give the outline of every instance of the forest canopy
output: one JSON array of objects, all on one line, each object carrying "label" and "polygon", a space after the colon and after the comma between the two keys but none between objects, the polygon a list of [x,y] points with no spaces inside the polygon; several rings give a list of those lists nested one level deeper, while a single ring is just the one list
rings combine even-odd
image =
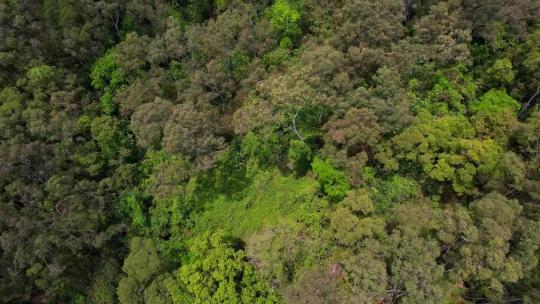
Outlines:
[{"label": "forest canopy", "polygon": [[152,304],[391,303],[540,303],[540,2],[536,0],[507,1],[499,0],[149,0],[0,0],[0,303]]}]

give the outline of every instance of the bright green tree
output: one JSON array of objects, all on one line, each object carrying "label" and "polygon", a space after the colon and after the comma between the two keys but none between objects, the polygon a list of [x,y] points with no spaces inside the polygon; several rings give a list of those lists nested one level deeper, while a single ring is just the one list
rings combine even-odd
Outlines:
[{"label": "bright green tree", "polygon": [[252,266],[247,261],[243,251],[235,249],[221,231],[211,234],[204,234],[194,240],[189,252],[188,258],[176,272],[174,280],[169,282],[167,286],[172,295],[173,303],[185,304],[222,303],[227,304],[278,303],[282,302],[276,291],[270,288],[259,277]]},{"label": "bright green tree", "polygon": [[301,30],[299,26],[300,13],[293,5],[290,0],[277,0],[270,8],[268,12],[269,17],[272,25],[275,31],[282,37],[289,37],[289,39],[295,39],[301,34]]},{"label": "bright green tree", "polygon": [[330,200],[334,201],[338,201],[342,199],[346,194],[350,187],[346,180],[344,173],[340,171],[333,168],[329,160],[323,160],[319,158],[315,158],[312,163],[312,167],[313,171],[316,175],[317,179],[321,185],[323,192],[328,196]]},{"label": "bright green tree", "polygon": [[499,112],[509,111],[515,115],[519,109],[520,105],[516,100],[507,94],[505,90],[496,89],[492,89],[481,96],[479,101],[471,105],[471,110],[476,113],[489,114],[493,115]]}]

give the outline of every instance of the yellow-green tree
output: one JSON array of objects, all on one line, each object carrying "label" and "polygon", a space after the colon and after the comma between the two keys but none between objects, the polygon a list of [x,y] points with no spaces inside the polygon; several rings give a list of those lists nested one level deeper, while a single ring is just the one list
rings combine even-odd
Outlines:
[{"label": "yellow-green tree", "polygon": [[195,239],[191,247],[186,262],[174,273],[174,280],[169,282],[167,286],[172,296],[173,303],[190,304],[216,303],[233,304],[260,304],[281,303],[280,298],[275,290],[271,289],[259,276],[248,262],[243,251],[235,249],[231,243],[221,231],[212,234],[206,233]]}]

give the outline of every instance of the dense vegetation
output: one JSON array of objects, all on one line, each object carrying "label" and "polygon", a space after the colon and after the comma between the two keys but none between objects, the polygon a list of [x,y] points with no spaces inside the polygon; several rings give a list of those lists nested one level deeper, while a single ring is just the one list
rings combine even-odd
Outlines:
[{"label": "dense vegetation", "polygon": [[536,0],[345,0],[337,1],[315,0],[0,0],[0,303],[233,303],[540,303],[540,48],[540,2]]}]

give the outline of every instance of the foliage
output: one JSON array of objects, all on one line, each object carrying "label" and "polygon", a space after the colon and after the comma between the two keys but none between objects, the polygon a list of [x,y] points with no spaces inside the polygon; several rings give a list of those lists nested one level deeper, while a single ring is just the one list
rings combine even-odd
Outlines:
[{"label": "foliage", "polygon": [[148,149],[153,148],[159,148],[163,137],[163,130],[166,122],[172,111],[172,104],[168,101],[157,97],[154,102],[146,103],[139,106],[133,114],[131,118],[131,129],[136,137],[137,143],[140,147]]},{"label": "foliage", "polygon": [[262,281],[247,260],[243,251],[235,249],[230,241],[220,231],[212,234],[203,234],[194,240],[189,253],[191,258],[177,270],[174,281],[170,281],[167,286],[172,295],[173,303],[280,303],[280,297]]},{"label": "foliage", "polygon": [[[501,152],[501,147],[492,140],[482,140],[474,138],[475,132],[468,119],[462,116],[447,116],[440,118],[426,120],[408,128],[392,139],[392,151],[387,148],[377,156],[388,169],[396,170],[400,168],[400,162],[404,166],[412,166],[412,173],[419,174],[425,178],[441,182],[450,182],[453,189],[457,194],[473,193],[477,185],[490,178],[496,178],[499,173],[499,166],[497,160]],[[390,154],[394,157],[387,158]]]},{"label": "foliage", "polygon": [[105,261],[99,272],[97,272],[94,278],[92,284],[92,288],[89,297],[93,303],[99,303],[110,304],[117,303],[116,288],[116,277],[119,266],[113,261]]},{"label": "foliage", "polygon": [[53,66],[41,65],[43,66],[38,66],[28,69],[28,80],[30,86],[36,88],[47,89],[51,86],[55,87],[54,86],[58,78],[58,72]]},{"label": "foliage", "polygon": [[0,283],[0,303],[511,303],[540,303],[540,189],[540,2],[536,0],[505,1],[499,0],[436,1],[368,0],[321,1],[317,0],[162,0],[146,1],[0,0]]},{"label": "foliage", "polygon": [[281,223],[268,226],[253,234],[246,241],[246,254],[256,269],[266,281],[272,282],[282,288],[290,284],[299,270],[303,267],[318,262],[326,249],[320,246],[321,240],[316,231],[311,231],[301,224],[297,223]]},{"label": "foliage", "polygon": [[144,206],[143,207],[144,201],[140,194],[133,192],[126,194],[120,198],[120,207],[131,219],[133,226],[140,229],[146,226],[146,218],[143,210]]},{"label": "foliage", "polygon": [[330,226],[334,231],[336,240],[341,244],[347,246],[353,246],[363,239],[384,235],[384,228],[385,222],[380,218],[370,216],[374,208],[368,192],[361,190],[353,190],[348,193],[346,198],[337,206],[331,221]]},{"label": "foliage", "polygon": [[278,164],[280,160],[282,152],[281,142],[277,135],[272,133],[268,134],[257,134],[253,132],[249,132],[245,136],[240,144],[239,155],[246,165],[246,172],[249,177],[259,172],[259,170],[267,168]]},{"label": "foliage", "polygon": [[317,179],[320,184],[322,189],[331,201],[337,201],[341,200],[349,189],[349,186],[345,178],[344,173],[334,169],[328,160],[322,160],[319,158],[315,158],[312,163],[312,167]]},{"label": "foliage", "polygon": [[488,79],[496,84],[506,84],[510,83],[514,80],[515,76],[513,69],[512,62],[508,58],[504,58],[495,61],[492,66],[487,69],[486,73],[488,74],[487,77]]},{"label": "foliage", "polygon": [[[283,176],[276,170],[260,171],[254,178],[249,188],[245,189],[240,197],[229,199],[225,196],[221,195],[207,205],[203,213],[194,216],[195,229],[200,232],[222,229],[234,236],[246,236],[267,225],[274,224],[293,214],[298,211],[303,204],[307,204],[314,199],[314,195],[317,191],[318,186],[316,181],[307,177],[296,179],[292,177]],[[221,208],[226,204],[229,208]]]},{"label": "foliage", "polygon": [[162,144],[165,150],[170,153],[177,153],[189,159],[194,161],[203,168],[211,167],[216,159],[216,153],[220,151],[223,147],[223,138],[215,134],[216,127],[210,124],[204,114],[199,111],[190,103],[177,105],[173,108],[172,113],[164,126]]},{"label": "foliage", "polygon": [[301,175],[309,169],[311,158],[312,153],[310,148],[305,142],[297,140],[291,140],[290,145],[288,152],[288,160],[292,163],[292,167],[297,173]]},{"label": "foliage", "polygon": [[104,113],[110,115],[115,111],[115,106],[113,102],[113,98],[115,93],[122,85],[127,83],[127,75],[119,70],[115,60],[113,50],[109,50],[103,57],[99,58],[93,66],[91,71],[92,85],[97,89],[104,90],[104,92],[100,99],[102,107]]},{"label": "foliage", "polygon": [[274,31],[280,35],[280,37],[288,37],[291,39],[295,39],[301,34],[301,30],[299,26],[300,12],[295,8],[293,3],[289,0],[276,0],[270,8],[269,7],[268,14]]},{"label": "foliage", "polygon": [[487,114],[494,115],[500,112],[507,111],[516,114],[520,107],[518,102],[510,96],[503,90],[492,89],[481,96],[479,102],[472,104],[471,108],[474,112],[482,114]]},{"label": "foliage", "polygon": [[476,292],[480,295],[496,301],[500,300],[503,296],[506,283],[518,281],[521,276],[537,263],[536,259],[526,261],[519,258],[520,254],[515,254],[523,250],[535,250],[529,242],[539,236],[537,232],[531,234],[512,245],[511,236],[515,231],[523,228],[522,221],[529,222],[521,216],[522,208],[515,200],[510,200],[498,193],[490,193],[471,203],[468,212],[462,209],[457,210],[453,216],[447,220],[453,223],[443,230],[451,233],[442,235],[446,243],[456,243],[458,238],[466,238],[468,243],[459,244],[459,249],[448,256],[448,260],[455,261],[457,274],[465,281],[477,286]]},{"label": "foliage", "polygon": [[92,137],[94,138],[101,150],[105,159],[113,159],[122,156],[126,157],[130,155],[131,142],[130,138],[128,138],[120,121],[114,117],[108,116],[101,116],[96,118],[92,121],[91,128]]},{"label": "foliage", "polygon": [[467,108],[467,105],[475,101],[475,96],[477,87],[468,76],[462,75],[459,71],[458,80],[452,81],[444,76],[438,77],[436,82],[431,90],[427,92],[426,98],[421,102],[420,107],[424,108],[437,115],[452,113],[457,113],[464,114]]},{"label": "foliage", "polygon": [[397,175],[393,175],[385,180],[378,180],[373,183],[374,200],[376,201],[376,209],[385,212],[389,211],[394,206],[405,202],[409,200],[417,198],[421,196],[420,184],[413,179]]},{"label": "foliage", "polygon": [[233,54],[228,58],[227,58],[223,64],[224,68],[228,73],[232,74],[232,77],[237,81],[242,80],[246,75],[248,71],[250,60],[250,58],[246,53],[237,52]]},{"label": "foliage", "polygon": [[471,109],[475,114],[472,120],[476,129],[480,136],[491,138],[504,145],[508,144],[508,137],[505,130],[515,128],[518,123],[516,118],[520,106],[518,102],[503,90],[499,90],[491,89],[482,96],[478,102],[471,105]]},{"label": "foliage", "polygon": [[[156,278],[163,270],[163,265],[158,255],[157,249],[153,240],[145,238],[136,237],[131,240],[130,247],[130,254],[125,258],[122,270],[126,275],[118,282],[118,298],[121,303],[147,303],[150,298],[155,299],[156,288],[155,284],[159,284],[162,279]],[[168,303],[166,296],[164,301],[160,303]]]}]

